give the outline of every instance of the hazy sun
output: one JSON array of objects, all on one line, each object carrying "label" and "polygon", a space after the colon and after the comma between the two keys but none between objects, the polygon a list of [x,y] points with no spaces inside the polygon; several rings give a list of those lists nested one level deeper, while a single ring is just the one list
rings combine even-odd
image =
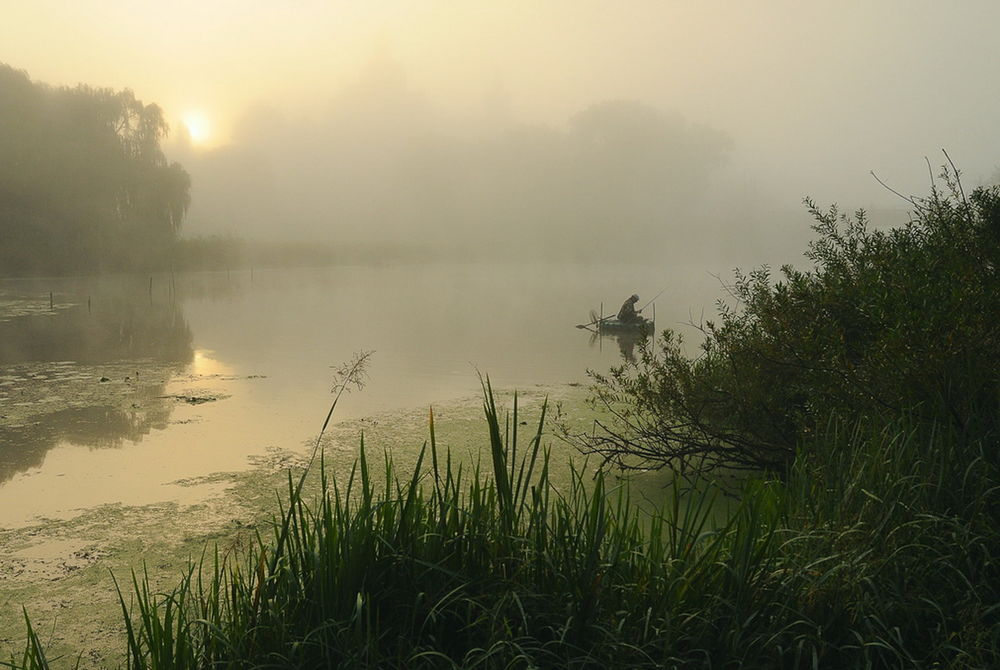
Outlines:
[{"label": "hazy sun", "polygon": [[207,118],[203,113],[196,111],[190,111],[183,116],[182,121],[191,139],[194,144],[203,144],[209,141],[211,134],[211,127]]}]

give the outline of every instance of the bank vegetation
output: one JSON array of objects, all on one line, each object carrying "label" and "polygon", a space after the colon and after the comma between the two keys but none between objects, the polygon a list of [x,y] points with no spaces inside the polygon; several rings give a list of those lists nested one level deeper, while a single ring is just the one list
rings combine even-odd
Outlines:
[{"label": "bank vegetation", "polygon": [[[362,442],[356,468],[344,482],[330,479],[319,455],[320,492],[308,495],[293,476],[271,532],[238,556],[209,551],[168,594],[152,591],[142,571],[119,577],[127,636],[121,641],[128,668],[299,668],[774,667],[980,668],[1000,665],[1000,493],[997,467],[1000,192],[980,189],[967,197],[949,170],[950,189],[913,202],[915,220],[899,230],[871,231],[864,217],[816,210],[818,236],[807,272],[785,268],[777,281],[763,270],[739,277],[716,322],[703,324],[705,344],[700,357],[684,358],[671,332],[634,364],[595,378],[594,399],[606,419],[587,432],[567,436],[613,465],[684,469],[658,503],[638,505],[609,469],[590,477],[578,470],[569,487],[553,488],[545,443],[546,408],[525,428],[517,400],[507,413],[498,408],[488,382],[484,384],[484,458],[479,468],[456,465],[436,443],[432,418],[426,446],[413,472],[397,472],[389,455],[375,459]],[[712,495],[690,495],[689,480],[742,470],[736,505],[722,523],[711,514]],[[29,624],[25,650],[10,662],[11,667],[48,668],[42,640]]]}]

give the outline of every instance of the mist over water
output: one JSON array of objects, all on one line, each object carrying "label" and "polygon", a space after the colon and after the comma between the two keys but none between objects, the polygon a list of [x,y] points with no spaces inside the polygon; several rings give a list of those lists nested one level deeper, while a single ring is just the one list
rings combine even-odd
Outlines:
[{"label": "mist over water", "polygon": [[[290,666],[409,665],[439,658],[466,665],[661,667],[673,663],[818,665],[998,666],[995,520],[996,328],[985,305],[996,303],[1000,198],[1000,176],[1000,1],[796,0],[363,0],[172,0],[7,0],[0,18],[0,658],[91,667],[174,662],[245,664],[239,653]],[[366,361],[363,383],[341,397],[344,363]],[[628,299],[653,326],[628,316],[595,329]]]},{"label": "mist over water", "polygon": [[[636,340],[611,336],[600,337],[574,326],[588,322],[590,309],[612,313],[633,290],[650,299],[664,291],[645,312],[665,328],[700,319],[697,305],[707,305],[718,290],[718,279],[696,268],[630,264],[581,265],[555,262],[511,264],[435,264],[267,270],[153,276],[151,293],[147,276],[0,282],[0,296],[14,304],[33,306],[39,313],[1,321],[3,379],[0,396],[8,408],[32,395],[33,403],[51,403],[52,409],[25,425],[0,425],[0,523],[21,523],[36,515],[64,516],[89,505],[116,502],[136,504],[165,499],[189,500],[199,492],[170,482],[248,467],[248,457],[266,455],[268,448],[299,450],[317,430],[328,406],[334,369],[360,350],[375,350],[368,385],[340,405],[339,420],[475,397],[479,392],[478,372],[489,374],[496,386],[511,389],[587,382],[586,369],[606,370],[632,352]],[[55,310],[49,311],[46,287],[54,287]],[[162,383],[142,385],[152,373],[163,374]]]},{"label": "mist over water", "polygon": [[[885,228],[908,220],[906,194],[926,192],[940,163],[954,159],[970,186],[996,181],[997,53],[990,29],[1000,18],[995,2],[967,2],[958,9],[934,3],[680,3],[526,2],[297,4],[178,2],[168,8],[113,1],[54,8],[48,1],[12,6],[0,28],[6,62],[0,65],[0,277],[83,275],[75,278],[10,279],[0,285],[0,498],[46,500],[38,491],[90,490],[73,502],[53,494],[52,514],[91,502],[146,499],[163,482],[243,465],[271,446],[294,449],[312,434],[327,402],[332,368],[362,349],[377,351],[370,385],[341,412],[354,417],[476,394],[478,369],[506,387],[575,383],[632,355],[635,342],[578,331],[592,311],[609,315],[633,292],[656,299],[658,329],[709,318],[733,268],[801,262],[811,228],[802,198],[870,210],[871,225]],[[42,511],[9,504],[14,516]],[[688,328],[692,353],[699,335]]]},{"label": "mist over water", "polygon": [[[444,2],[300,3],[294,10],[262,2],[179,3],[168,9],[110,0],[94,11],[84,2],[67,14],[42,3],[22,3],[0,28],[8,65],[52,86],[129,89],[148,106],[154,103],[170,133],[159,138],[168,161],[178,161],[191,177],[190,205],[180,232],[185,236],[224,235],[248,243],[274,243],[316,262],[532,259],[700,261],[711,267],[795,261],[810,233],[801,200],[873,210],[878,227],[905,221],[909,204],[873,179],[871,170],[901,194],[925,193],[948,149],[970,186],[997,180],[997,162],[992,126],[1000,107],[995,86],[997,52],[989,31],[1000,11],[992,1],[967,1],[958,9],[932,2],[816,3],[636,2],[627,10],[608,2]],[[100,251],[128,229],[89,242],[88,252],[104,264]],[[110,267],[129,270],[135,249]],[[174,259],[161,254],[143,260],[170,266]],[[81,189],[63,188],[54,195],[72,199]],[[10,179],[17,183],[26,170],[12,169]],[[241,262],[233,253],[217,266]]]},{"label": "mist over water", "polygon": [[574,329],[596,312],[611,315],[632,292],[655,300],[657,328],[680,328],[693,354],[700,336],[684,324],[710,318],[734,267],[802,265],[811,222],[801,199],[868,210],[871,226],[885,228],[908,221],[909,193],[928,193],[940,163],[955,161],[968,187],[999,181],[995,121],[1000,115],[995,27],[1000,5],[983,0],[954,7],[929,2],[833,3],[635,2],[466,2],[296,3],[178,1],[167,7],[113,0],[68,5],[43,1],[8,7],[0,37],[0,278],[0,308],[0,507],[19,520],[44,511],[63,514],[88,504],[182,496],[167,482],[243,466],[270,447],[295,448],[314,433],[328,401],[332,369],[360,350],[376,350],[370,385],[340,411],[345,419],[476,395],[480,370],[506,388],[584,382],[587,368],[604,370],[634,353],[635,342]]},{"label": "mist over water", "polygon": [[684,239],[687,254],[708,255],[726,246],[716,218],[706,215],[706,204],[720,196],[720,168],[726,163],[733,140],[724,132],[637,101],[610,101],[592,105],[572,116],[565,128],[505,121],[458,128],[410,90],[398,65],[381,63],[326,105],[326,112],[316,118],[285,118],[263,107],[250,112],[239,125],[232,145],[203,153],[190,152],[183,157],[194,178],[192,230],[243,235],[258,239],[310,240],[389,257],[395,251],[408,252],[410,258],[532,258],[622,261],[630,259],[681,258],[677,242]]}]

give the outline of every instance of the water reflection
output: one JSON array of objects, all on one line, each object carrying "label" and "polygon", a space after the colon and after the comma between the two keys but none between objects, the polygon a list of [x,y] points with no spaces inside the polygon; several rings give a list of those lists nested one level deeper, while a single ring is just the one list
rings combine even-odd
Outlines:
[{"label": "water reflection", "polygon": [[[80,363],[95,363],[142,358],[150,358],[160,361],[188,362],[192,355],[192,335],[178,303],[171,301],[154,301],[134,291],[118,290],[87,297],[89,307],[86,301],[61,309],[41,310],[0,321],[0,365],[27,362],[61,361],[70,360]],[[69,298],[79,300],[79,295]]]},{"label": "water reflection", "polygon": [[127,441],[135,444],[154,429],[164,429],[168,425],[172,407],[169,403],[157,403],[147,409],[128,411],[113,407],[103,406],[69,408],[33,417],[31,424],[14,427],[0,426],[0,483],[6,482],[19,473],[41,466],[48,451],[61,444],[66,444],[96,448],[110,448],[119,447]]},{"label": "water reflection", "polygon": [[630,330],[608,331],[604,330],[591,332],[590,338],[589,342],[591,346],[603,347],[605,340],[613,341],[618,347],[621,358],[628,363],[632,363],[636,361],[635,353],[636,345],[640,342],[646,339],[649,335],[647,331],[640,329]]},{"label": "water reflection", "polygon": [[51,300],[37,281],[0,283],[0,484],[20,473],[41,466],[48,451],[61,444],[100,448],[118,447],[127,442],[138,442],[152,430],[166,428],[174,404],[163,400],[166,378],[193,359],[192,334],[177,301],[156,299],[136,281],[118,279],[77,283],[71,291],[57,281]]},{"label": "water reflection", "polygon": [[[173,481],[249,467],[247,458],[266,454],[272,447],[296,449],[314,435],[329,407],[332,368],[362,349],[377,351],[368,387],[337,408],[339,421],[479,396],[477,369],[490,374],[496,388],[525,388],[585,382],[587,368],[602,370],[635,354],[636,338],[620,332],[602,347],[588,345],[587,337],[572,327],[602,297],[665,284],[664,267],[629,264],[604,267],[549,264],[504,265],[443,264],[242,271],[145,276],[0,281],[0,478],[0,525],[104,502],[138,504],[161,499]],[[715,278],[674,267],[672,290],[659,305],[664,327],[681,321],[701,293],[716,294]],[[141,439],[141,448],[107,449]],[[191,403],[190,398],[218,400],[204,404]]]}]

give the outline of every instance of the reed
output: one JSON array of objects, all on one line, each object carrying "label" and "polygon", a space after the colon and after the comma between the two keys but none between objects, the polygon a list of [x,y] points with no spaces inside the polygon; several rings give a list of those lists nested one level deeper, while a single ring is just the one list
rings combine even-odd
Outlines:
[{"label": "reed", "polygon": [[[270,538],[260,537],[238,557],[207,552],[170,593],[152,593],[146,574],[133,574],[128,596],[122,593],[128,668],[531,667],[669,667],[687,664],[709,667],[990,667],[1000,661],[1000,590],[997,477],[987,451],[945,431],[929,435],[902,422],[889,426],[831,424],[799,453],[792,471],[781,480],[764,477],[747,481],[735,510],[723,524],[713,523],[711,495],[690,496],[672,487],[657,505],[634,505],[627,487],[599,472],[595,477],[571,466],[570,484],[558,490],[549,482],[550,457],[543,445],[545,406],[525,445],[518,429],[522,412],[516,397],[509,415],[502,416],[488,379],[483,379],[489,467],[456,465],[438,446],[431,412],[428,437],[413,472],[400,475],[388,453],[381,458],[382,483],[376,482],[363,438],[356,466],[343,482],[328,476],[322,454],[318,455],[319,494],[307,502],[301,482],[289,474],[286,497]],[[7,665],[20,668],[48,667],[31,625],[25,655]]]},{"label": "reed", "polygon": [[0,660],[0,665],[6,665],[12,668],[31,668],[39,670],[48,670],[51,666],[45,653],[40,639],[34,629],[26,610],[22,607],[26,631],[26,640],[24,650],[18,663],[16,658],[12,658],[10,663],[4,663]]}]

